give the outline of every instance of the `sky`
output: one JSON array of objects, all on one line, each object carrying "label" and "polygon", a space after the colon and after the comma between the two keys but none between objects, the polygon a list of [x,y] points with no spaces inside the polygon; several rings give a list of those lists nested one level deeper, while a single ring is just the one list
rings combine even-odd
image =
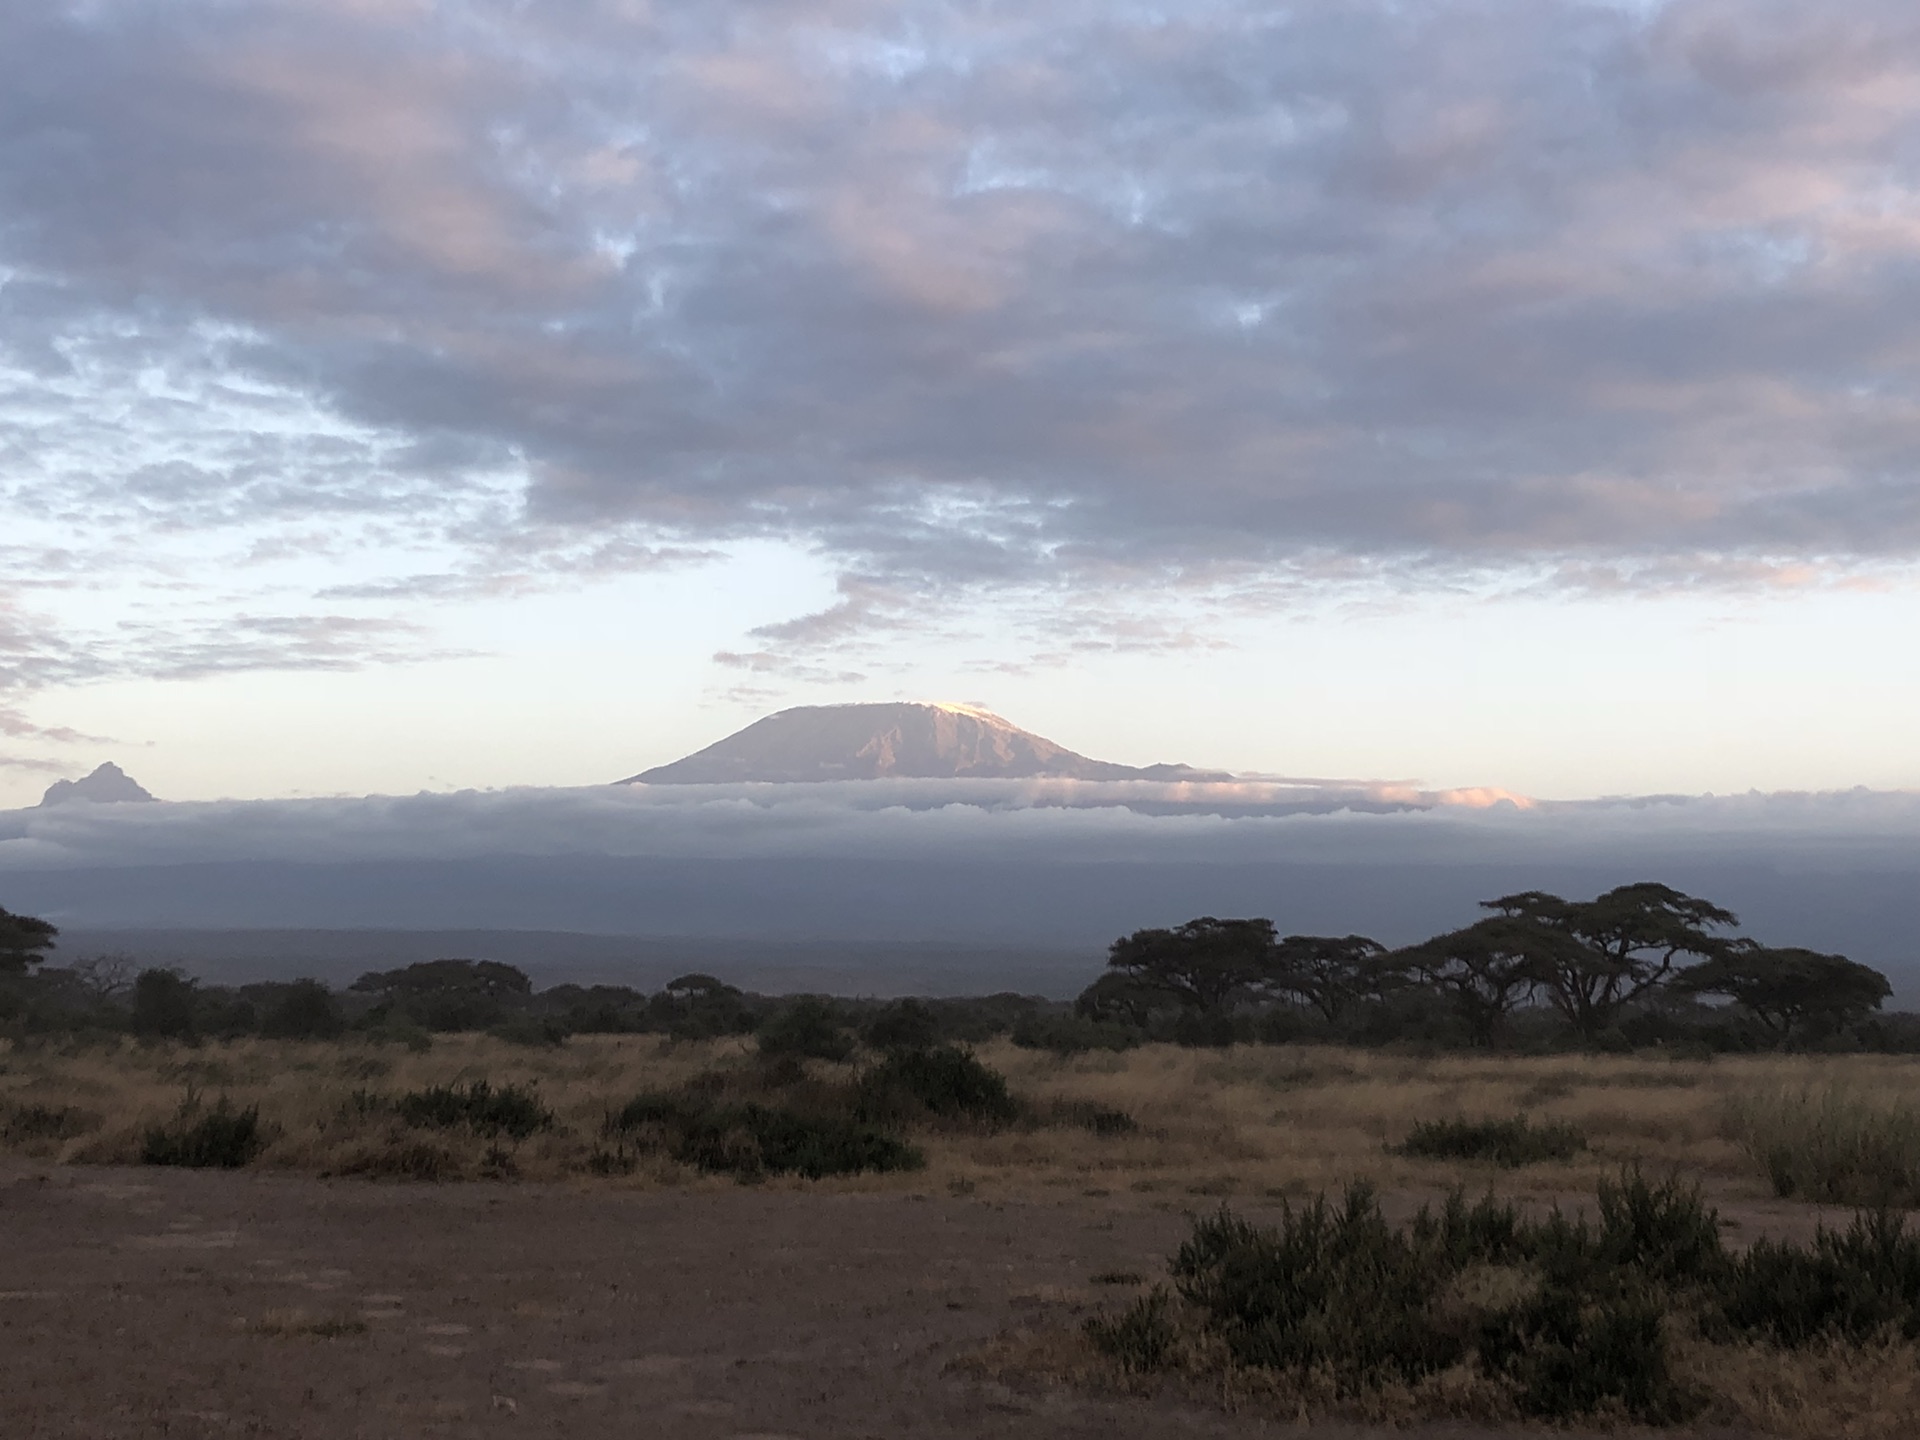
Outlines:
[{"label": "sky", "polygon": [[980,703],[1079,751],[1118,761],[1502,788],[1540,796],[1920,788],[1920,151],[1920,10],[1895,0],[1332,0],[1283,3],[541,0],[12,0],[0,9],[0,808],[112,758],[165,798],[201,800],[597,784],[664,762],[784,705],[919,697]]}]

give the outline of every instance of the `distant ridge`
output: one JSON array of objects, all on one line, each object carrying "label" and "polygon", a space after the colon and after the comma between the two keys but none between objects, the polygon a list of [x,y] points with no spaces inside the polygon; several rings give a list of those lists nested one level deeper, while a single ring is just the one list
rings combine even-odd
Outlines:
[{"label": "distant ridge", "polygon": [[43,808],[81,801],[97,803],[154,802],[156,798],[113,762],[105,762],[79,781],[59,780],[47,789],[40,803]]},{"label": "distant ridge", "polygon": [[773,714],[683,759],[631,776],[621,784],[712,784],[734,782],[792,783],[885,778],[963,778],[1194,781],[1230,780],[1226,773],[1170,764],[1135,767],[1091,759],[1016,726],[989,711],[964,705],[903,702],[796,707]]}]

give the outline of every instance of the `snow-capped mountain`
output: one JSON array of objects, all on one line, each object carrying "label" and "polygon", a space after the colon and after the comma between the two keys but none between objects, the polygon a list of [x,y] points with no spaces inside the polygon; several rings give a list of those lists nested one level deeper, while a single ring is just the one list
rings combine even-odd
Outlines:
[{"label": "snow-capped mountain", "polygon": [[1129,766],[1092,759],[1023,729],[986,710],[962,705],[926,703],[882,703],[795,707],[773,714],[683,759],[645,771],[620,783],[679,784],[742,782],[801,782],[889,778],[1061,778],[1087,780],[1218,780],[1230,777],[1181,765]]}]

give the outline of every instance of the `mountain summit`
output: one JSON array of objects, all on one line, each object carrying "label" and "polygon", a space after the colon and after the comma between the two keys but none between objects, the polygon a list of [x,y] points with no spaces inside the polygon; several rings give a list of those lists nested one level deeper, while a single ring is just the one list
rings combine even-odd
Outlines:
[{"label": "mountain summit", "polygon": [[117,802],[152,802],[156,798],[114,763],[107,761],[79,781],[59,780],[46,790],[40,805],[44,807],[79,801],[102,803]]},{"label": "mountain summit", "polygon": [[1229,777],[1180,765],[1128,766],[1091,759],[1017,727],[991,712],[968,706],[925,703],[886,703],[796,707],[773,714],[683,759],[639,773],[620,783],[687,784],[738,782],[797,782],[891,778],[1063,778],[1085,780],[1215,780]]}]

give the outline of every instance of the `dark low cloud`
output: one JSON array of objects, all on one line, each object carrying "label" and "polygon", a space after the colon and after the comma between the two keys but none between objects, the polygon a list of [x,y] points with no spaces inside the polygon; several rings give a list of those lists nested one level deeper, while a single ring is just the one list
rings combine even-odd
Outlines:
[{"label": "dark low cloud", "polygon": [[[867,992],[935,982],[943,989],[1079,987],[1113,936],[1202,914],[1271,916],[1288,931],[1370,934],[1396,945],[1471,920],[1480,900],[1530,887],[1576,895],[1657,878],[1733,908],[1758,938],[1845,952],[1889,970],[1909,998],[1920,971],[1912,940],[1920,921],[1911,878],[1920,865],[1920,796],[1876,792],[1676,798],[1522,806],[1489,795],[1428,795],[1403,787],[1300,780],[1181,787],[1128,784],[875,781],[825,785],[614,787],[298,801],[69,806],[0,813],[0,905],[45,916],[111,949],[103,928],[463,931],[460,953],[496,953],[478,932],[547,930],[696,940],[758,965],[780,945],[849,946],[833,984]],[[1004,953],[976,975],[957,959],[937,981],[913,981],[927,945],[1075,952],[1080,965],[1023,970]],[[254,973],[303,954],[287,937],[261,936]],[[513,956],[549,950],[548,963],[567,951],[522,938]]]},{"label": "dark low cloud", "polygon": [[1293,576],[1518,574],[1584,589],[1772,584],[1912,562],[1920,548],[1916,347],[1920,17],[1894,0],[1670,0],[1666,3],[1208,3],[1170,11],[1056,0],[1003,13],[843,0],[767,5],[227,3],[23,0],[0,15],[0,444],[11,459],[5,503],[46,518],[139,528],[345,521],[433,535],[458,562],[370,585],[427,597],[555,563],[644,564],[668,548],[773,533],[824,546],[857,588],[769,649],[816,649],[893,613],[861,594],[1125,583],[1258,588]]},{"label": "dark low cloud", "polygon": [[1870,791],[1538,803],[1496,791],[1428,791],[1395,782],[1253,779],[1191,783],[959,780],[889,780],[816,783],[528,788],[390,797],[73,806],[0,812],[0,872],[257,859],[299,863],[586,855],[673,858],[939,859],[978,857],[1070,863],[1451,863],[1501,860],[1549,864],[1628,854],[1647,864],[1688,856],[1776,857],[1796,865],[1839,870],[1897,870],[1920,862],[1920,794]]}]

